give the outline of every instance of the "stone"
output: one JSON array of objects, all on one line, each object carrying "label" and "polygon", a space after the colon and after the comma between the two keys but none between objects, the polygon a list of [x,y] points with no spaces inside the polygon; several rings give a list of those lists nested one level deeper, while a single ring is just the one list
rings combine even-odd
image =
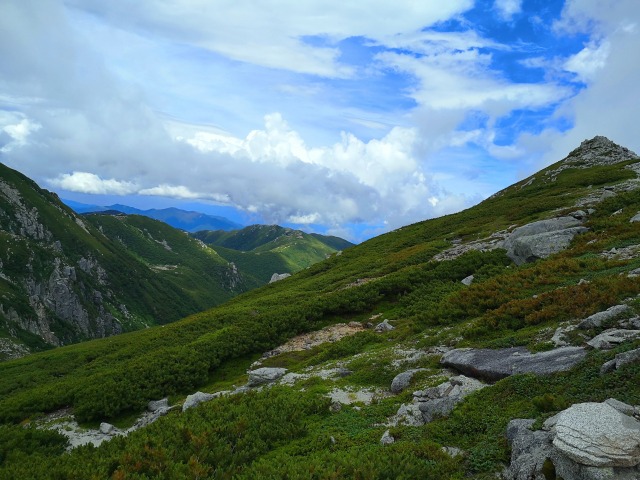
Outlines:
[{"label": "stone", "polygon": [[389,445],[394,443],[395,441],[394,437],[390,435],[390,431],[386,430],[380,440],[381,445]]},{"label": "stone", "polygon": [[518,265],[547,257],[568,247],[574,236],[587,231],[586,227],[581,226],[581,221],[571,216],[565,216],[552,219],[538,221],[516,228],[504,242],[503,246],[507,251],[507,255]]},{"label": "stone", "polygon": [[616,345],[627,341],[635,339],[640,337],[640,330],[610,329],[609,329],[587,342],[588,345],[596,349],[603,350],[611,349]]},{"label": "stone", "polygon": [[596,313],[584,319],[578,324],[578,328],[583,329],[599,328],[606,322],[628,313],[631,312],[631,308],[627,305],[622,304],[613,306],[604,311]]},{"label": "stone", "polygon": [[600,372],[602,374],[608,373],[613,371],[625,365],[636,362],[640,361],[640,348],[632,350],[616,355],[615,358],[609,361],[602,365]]},{"label": "stone", "polygon": [[586,218],[588,214],[584,211],[582,210],[578,210],[569,214],[570,216],[579,220],[582,220]]},{"label": "stone", "polygon": [[460,456],[464,454],[464,451],[455,447],[445,446],[440,449],[445,453],[447,454],[451,457],[454,458]]},{"label": "stone", "polygon": [[413,369],[401,373],[395,376],[391,384],[390,391],[396,394],[400,393],[408,387],[414,375],[418,372],[425,369]]},{"label": "stone", "polygon": [[340,402],[334,401],[336,402],[332,402],[329,408],[329,409],[332,413],[336,413],[341,411],[342,407],[342,405]]},{"label": "stone", "polygon": [[395,327],[389,324],[387,319],[384,320],[384,321],[376,325],[374,331],[380,333],[393,330],[395,329]]},{"label": "stone", "polygon": [[640,222],[640,212],[637,213],[637,214],[633,216],[630,220],[630,223]]},{"label": "stone", "polygon": [[198,405],[202,403],[216,398],[216,395],[202,392],[199,391],[189,396],[188,395],[183,404],[182,409],[183,412]]},{"label": "stone", "polygon": [[168,398],[164,398],[162,399],[148,402],[147,409],[147,410],[151,412],[155,412],[161,410],[168,409],[169,407]]},{"label": "stone", "polygon": [[249,378],[247,384],[248,387],[254,387],[274,382],[282,377],[286,374],[287,370],[286,368],[278,368],[264,367],[256,370],[250,371],[248,372]]},{"label": "stone", "polygon": [[117,432],[117,428],[113,425],[105,422],[101,422],[99,428],[100,433],[107,435],[113,435]]},{"label": "stone", "polygon": [[556,434],[553,440],[553,445],[565,455],[579,464],[598,467],[632,467],[640,464],[640,421],[622,413],[607,403],[582,403],[573,405],[569,408],[559,413],[555,427]]},{"label": "stone", "polygon": [[271,278],[269,282],[270,283],[272,283],[283,280],[291,276],[291,274],[289,273],[277,274],[279,273],[274,273]]},{"label": "stone", "polygon": [[606,400],[605,399],[604,403],[614,408],[619,411],[619,412],[629,416],[634,416],[635,411],[634,407],[618,400],[614,398],[610,398]]},{"label": "stone", "polygon": [[418,404],[414,403],[409,404],[402,404],[395,415],[390,420],[389,424],[393,426],[401,425],[412,426],[421,426],[425,424],[425,422]]},{"label": "stone", "polygon": [[453,368],[467,375],[490,381],[495,381],[514,374],[531,373],[541,375],[568,370],[584,359],[587,351],[581,347],[563,347],[548,351],[532,354],[523,346],[503,349],[455,349],[448,352],[443,355],[440,362],[444,366]]},{"label": "stone", "polygon": [[467,286],[471,285],[474,279],[474,275],[470,275],[461,280],[461,283]]},{"label": "stone", "polygon": [[508,480],[545,480],[543,469],[552,449],[551,439],[553,434],[543,431],[533,431],[530,429],[534,422],[534,419],[515,419],[510,421],[507,427],[506,434],[507,440],[511,448],[511,461],[509,466],[503,473],[503,477]]}]

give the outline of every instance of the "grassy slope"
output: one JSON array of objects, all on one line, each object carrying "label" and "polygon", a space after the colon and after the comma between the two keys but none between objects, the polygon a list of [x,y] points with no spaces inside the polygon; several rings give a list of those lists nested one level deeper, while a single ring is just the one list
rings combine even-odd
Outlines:
[{"label": "grassy slope", "polygon": [[[335,384],[388,388],[389,382],[403,367],[392,364],[394,345],[424,348],[435,345],[499,347],[524,344],[535,350],[544,349],[559,321],[581,318],[640,293],[640,284],[620,274],[640,266],[640,260],[606,261],[596,254],[602,251],[640,243],[640,230],[628,221],[640,208],[640,190],[603,201],[589,220],[590,232],[576,238],[570,249],[543,261],[514,268],[501,251],[468,254],[450,262],[430,263],[431,256],[449,246],[450,239],[474,240],[505,228],[574,209],[566,208],[592,189],[634,176],[622,164],[586,170],[564,170],[555,182],[525,181],[464,212],[405,227],[350,249],[278,283],[242,295],[224,305],[164,327],[64,348],[0,365],[0,415],[4,422],[17,422],[41,412],[72,404],[81,420],[103,420],[142,408],[146,400],[169,394],[174,401],[200,387],[211,392],[243,381],[245,370],[256,356],[296,333],[338,321],[367,319],[372,313],[383,312],[398,328],[382,337],[367,331],[339,342],[270,359],[264,365],[285,366],[294,371],[342,360],[354,373]],[[335,385],[312,379],[303,384],[305,391],[280,389],[212,402],[185,415],[171,415],[145,430],[95,449],[81,449],[62,457],[54,434],[16,447],[0,471],[18,477],[25,462],[42,466],[32,470],[33,478],[49,478],[53,471],[62,476],[81,470],[81,478],[97,477],[132,478],[164,474],[165,478],[187,478],[197,476],[252,478],[355,478],[466,478],[492,478],[509,453],[502,433],[510,418],[545,417],[570,403],[611,397],[636,403],[640,395],[639,367],[633,364],[604,377],[597,374],[600,365],[617,353],[639,345],[637,341],[607,352],[594,352],[573,372],[542,378],[524,375],[508,378],[471,396],[448,417],[423,427],[396,427],[391,430],[398,441],[391,447],[379,447],[383,421],[403,402],[410,401],[410,393],[384,400],[358,411],[348,408],[332,415],[320,395]],[[462,447],[468,455],[454,460],[439,451],[442,445]],[[17,435],[9,425],[0,430],[0,448]],[[418,365],[437,373],[437,359],[428,358]],[[477,277],[471,287],[462,287],[460,280],[472,273]],[[358,279],[372,280],[357,288],[343,288]],[[415,390],[429,385],[427,376],[418,378]]]}]

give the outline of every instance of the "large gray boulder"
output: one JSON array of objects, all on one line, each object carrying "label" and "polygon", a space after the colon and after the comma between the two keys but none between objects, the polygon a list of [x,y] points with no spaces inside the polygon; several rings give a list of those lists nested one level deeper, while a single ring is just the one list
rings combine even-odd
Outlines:
[{"label": "large gray boulder", "polygon": [[155,412],[163,410],[167,410],[169,409],[169,405],[168,398],[164,398],[162,399],[148,402],[147,409],[150,412]]},{"label": "large gray boulder", "polygon": [[183,412],[200,404],[201,403],[214,399],[217,395],[202,392],[198,391],[198,392],[188,396],[183,404],[182,409]]},{"label": "large gray boulder", "polygon": [[509,466],[502,475],[507,480],[546,480],[543,470],[546,461],[547,462],[552,450],[552,433],[545,431],[533,431],[530,429],[535,421],[532,419],[514,419],[509,422],[506,432],[507,441],[511,447],[511,461]]},{"label": "large gray boulder", "polygon": [[628,313],[632,313],[631,308],[627,305],[622,304],[613,306],[604,311],[596,313],[584,319],[578,324],[578,328],[583,329],[599,328],[606,322]]},{"label": "large gray boulder", "polygon": [[532,354],[523,346],[503,349],[454,349],[444,354],[440,361],[444,366],[456,369],[466,375],[491,381],[496,381],[511,375],[523,373],[546,374],[568,370],[584,359],[586,355],[585,349],[581,347],[563,347],[548,351]]},{"label": "large gray boulder", "polygon": [[640,362],[640,348],[618,354],[611,360],[602,365],[600,372],[602,374],[608,373],[617,369],[625,365],[630,364],[636,362]]},{"label": "large gray boulder", "polygon": [[534,222],[515,229],[504,242],[503,246],[507,251],[507,255],[518,265],[547,257],[568,247],[574,236],[587,231],[580,220],[571,216],[556,218]]},{"label": "large gray boulder", "polygon": [[607,403],[583,403],[574,405],[558,414],[555,426],[556,434],[552,444],[566,456],[583,465],[599,467],[633,467],[640,464],[640,422],[634,418],[624,414]]},{"label": "large gray boulder", "polygon": [[603,332],[587,342],[588,345],[596,349],[605,350],[610,349],[617,345],[626,341],[629,341],[640,337],[640,330],[610,329]]},{"label": "large gray boulder", "polygon": [[630,220],[630,223],[640,222],[640,212],[637,213],[637,214],[633,216]]},{"label": "large gray boulder", "polygon": [[410,384],[413,377],[417,372],[424,370],[425,369],[413,369],[401,373],[397,375],[392,381],[390,389],[391,393],[397,394],[401,392],[407,388]]},{"label": "large gray boulder", "polygon": [[286,374],[287,370],[286,368],[276,368],[264,367],[248,372],[249,377],[247,385],[249,387],[255,387],[266,384],[275,382]]}]

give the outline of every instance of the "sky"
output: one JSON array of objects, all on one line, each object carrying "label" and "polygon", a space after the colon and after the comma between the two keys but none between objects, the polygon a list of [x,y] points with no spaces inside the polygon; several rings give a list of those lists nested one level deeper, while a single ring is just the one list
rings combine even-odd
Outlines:
[{"label": "sky", "polygon": [[462,210],[565,156],[583,140],[599,134],[640,153],[637,110],[640,105],[640,2],[634,0],[299,0],[1,0],[0,5],[0,161],[67,199],[98,205],[118,203],[144,208],[175,206],[223,215],[243,223],[275,223],[360,241],[405,225]]}]

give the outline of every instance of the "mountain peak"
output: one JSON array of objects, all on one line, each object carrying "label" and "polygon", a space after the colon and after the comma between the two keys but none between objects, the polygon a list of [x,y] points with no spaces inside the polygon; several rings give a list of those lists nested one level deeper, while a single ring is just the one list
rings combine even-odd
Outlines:
[{"label": "mountain peak", "polygon": [[620,146],[607,138],[603,136],[596,136],[591,139],[584,140],[579,147],[573,150],[563,161],[565,164],[569,164],[573,167],[586,168],[598,165],[609,165],[637,158],[637,154],[625,147]]}]

